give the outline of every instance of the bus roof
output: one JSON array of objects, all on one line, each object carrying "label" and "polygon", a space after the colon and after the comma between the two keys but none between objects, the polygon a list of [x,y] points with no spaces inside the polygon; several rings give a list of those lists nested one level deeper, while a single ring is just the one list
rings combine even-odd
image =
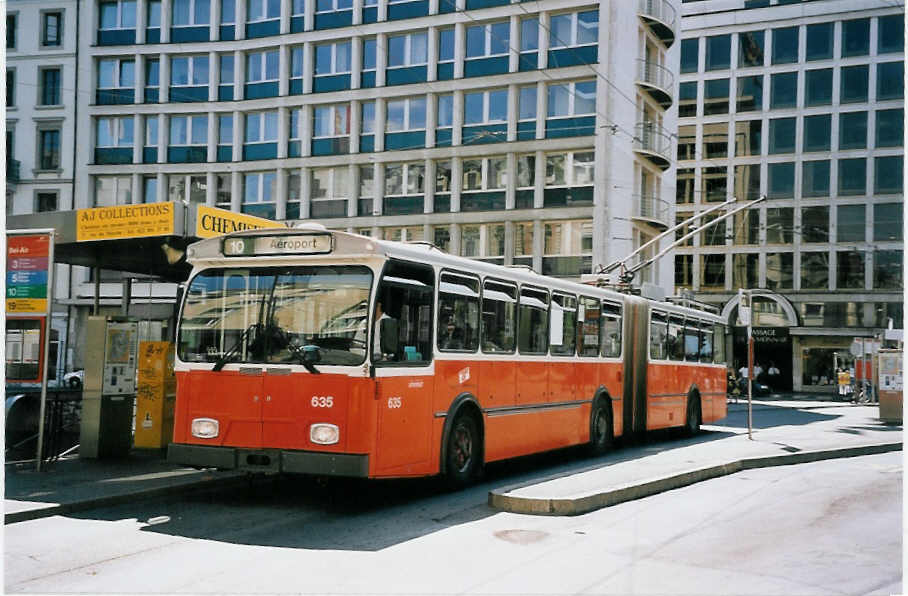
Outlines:
[{"label": "bus roof", "polygon": [[[263,266],[283,264],[303,258],[307,260],[328,261],[341,257],[345,260],[353,258],[404,259],[432,265],[465,273],[544,288],[557,292],[609,299],[619,302],[628,300],[646,302],[661,311],[694,316],[703,320],[722,322],[721,316],[669,302],[662,302],[622,293],[612,289],[542,275],[528,268],[499,265],[447,253],[428,242],[401,242],[378,239],[338,230],[329,230],[318,224],[304,224],[298,227],[248,230],[202,240],[189,246],[187,250],[187,261],[196,268],[239,266],[241,261],[246,268],[252,259]],[[262,252],[232,256],[225,255],[224,248],[231,239],[278,239],[286,242],[292,238],[326,237],[331,236],[329,251],[321,247],[318,252],[272,252],[267,248]]]}]

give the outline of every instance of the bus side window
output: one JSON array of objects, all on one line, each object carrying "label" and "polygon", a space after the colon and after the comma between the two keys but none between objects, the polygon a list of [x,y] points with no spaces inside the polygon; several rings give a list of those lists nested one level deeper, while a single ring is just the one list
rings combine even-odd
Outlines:
[{"label": "bus side window", "polygon": [[602,304],[602,322],[601,353],[603,357],[614,358],[620,357],[622,348],[622,329],[621,306],[606,302]]},{"label": "bus side window", "polygon": [[548,350],[548,307],[549,295],[545,290],[524,287],[520,290],[518,347],[521,354],[545,354]]},{"label": "bus side window", "polygon": [[680,361],[684,360],[683,320],[684,318],[672,316],[669,319],[667,341],[667,357],[671,360],[676,361]]},{"label": "bus side window", "polygon": [[596,298],[580,297],[580,347],[579,351],[581,356],[599,356],[600,334],[600,302]]},{"label": "bus side window", "polygon": [[432,359],[432,316],[434,296],[434,270],[429,266],[392,260],[387,263],[378,288],[376,301],[381,302],[384,314],[389,317],[397,320],[399,350],[394,354],[383,355],[381,359],[376,359],[376,364],[426,363]]},{"label": "bus side window", "polygon": [[702,363],[713,363],[713,352],[714,350],[713,331],[710,323],[704,322],[701,323],[700,336],[700,344],[699,361]]},{"label": "bus side window", "polygon": [[693,319],[686,319],[684,331],[684,347],[685,361],[694,362],[698,362],[699,352],[699,322]]},{"label": "bus side window", "polygon": [[553,294],[550,312],[550,331],[551,351],[552,355],[569,356],[574,355],[576,350],[576,341],[577,301],[576,297],[558,294]]},{"label": "bus side window", "polygon": [[661,360],[665,359],[665,347],[667,331],[666,315],[662,313],[652,312],[650,328],[650,358],[654,360]]},{"label": "bus side window", "polygon": [[725,327],[720,324],[715,324],[713,327],[713,334],[714,338],[713,347],[714,345],[713,354],[713,362],[717,364],[726,364],[725,349]]},{"label": "bus side window", "polygon": [[440,275],[438,301],[438,349],[445,351],[466,351],[473,352],[477,350],[479,343],[479,278],[459,273],[444,272]]},{"label": "bus side window", "polygon": [[483,285],[482,302],[482,351],[489,353],[514,353],[516,341],[516,315],[517,289],[514,285],[487,280]]}]

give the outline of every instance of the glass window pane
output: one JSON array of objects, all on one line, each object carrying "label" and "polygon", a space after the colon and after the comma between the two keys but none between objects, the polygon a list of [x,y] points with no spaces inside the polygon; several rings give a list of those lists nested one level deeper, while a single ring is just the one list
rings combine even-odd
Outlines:
[{"label": "glass window pane", "polygon": [[877,65],[877,99],[882,100],[901,99],[904,95],[904,62],[897,62],[881,63]]},{"label": "glass window pane", "polygon": [[783,73],[773,74],[771,78],[771,109],[775,109],[796,107],[797,99],[797,86],[798,72],[792,72],[790,73]]},{"label": "glass window pane", "polygon": [[453,96],[451,94],[438,96],[438,127],[450,127],[453,123]]},{"label": "glass window pane", "polygon": [[207,145],[207,133],[208,115],[191,116],[191,144],[196,145]]},{"label": "glass window pane", "polygon": [[789,28],[772,29],[772,64],[792,63],[798,61],[798,39],[799,27],[787,27]]},{"label": "glass window pane", "polygon": [[405,100],[399,100],[395,101],[389,101],[387,104],[387,115],[386,130],[390,132],[400,131],[404,130],[405,118]]},{"label": "glass window pane", "polygon": [[277,140],[278,122],[278,113],[275,111],[271,112],[265,112],[263,116],[264,118],[264,140],[267,141],[272,142]]},{"label": "glass window pane", "polygon": [[783,118],[770,120],[769,133],[769,154],[788,153],[793,153],[795,149],[796,118]]},{"label": "glass window pane", "polygon": [[868,112],[853,112],[839,114],[839,131],[840,135],[839,144],[839,149],[859,149],[866,148],[867,143]]},{"label": "glass window pane", "polygon": [[793,254],[789,253],[770,253],[766,255],[766,287],[772,290],[789,289],[793,289]]},{"label": "glass window pane", "polygon": [[[873,205],[873,241],[903,241],[903,205],[900,203],[887,203]],[[865,206],[860,205],[861,209]]]},{"label": "glass window pane", "polygon": [[790,198],[793,196],[794,182],[794,163],[787,162],[785,163],[772,163],[768,164],[768,198],[773,199]]},{"label": "glass window pane", "polygon": [[246,115],[245,132],[245,142],[249,143],[252,142],[259,142],[261,139],[261,114],[256,113]]},{"label": "glass window pane", "polygon": [[315,47],[315,74],[320,75],[331,74],[332,52],[332,45],[321,45]]},{"label": "glass window pane", "polygon": [[207,56],[197,56],[193,58],[192,65],[192,84],[199,86],[208,84],[209,80],[209,62]]},{"label": "glass window pane", "polygon": [[903,52],[904,46],[904,15],[900,14],[881,16],[878,20],[878,54],[896,52]]},{"label": "glass window pane", "polygon": [[454,59],[455,39],[455,34],[454,29],[444,29],[439,32],[439,61],[450,61]]},{"label": "glass window pane", "polygon": [[351,42],[349,42],[335,44],[335,73],[345,73],[350,72],[351,48]]},{"label": "glass window pane", "polygon": [[805,152],[818,151],[829,151],[831,144],[831,114],[821,114],[823,115],[809,116],[804,117],[804,128],[803,149]]},{"label": "glass window pane", "polygon": [[170,145],[187,145],[188,119],[184,116],[170,118]]},{"label": "glass window pane", "polygon": [[697,72],[698,68],[698,60],[699,38],[694,38],[692,39],[684,39],[681,43],[681,73]]},{"label": "glass window pane", "polygon": [[403,164],[385,165],[385,195],[403,195]]},{"label": "glass window pane", "polygon": [[485,25],[474,25],[466,28],[466,57],[471,58],[480,57],[485,55]]},{"label": "glass window pane", "polygon": [[463,190],[482,190],[482,160],[478,159],[472,159],[470,160],[463,160],[462,168],[463,174],[462,186]]},{"label": "glass window pane", "polygon": [[903,287],[903,275],[902,271],[903,251],[899,250],[879,250],[873,253],[874,288],[879,289],[892,289],[901,290]]},{"label": "glass window pane", "polygon": [[901,108],[889,110],[880,110],[875,113],[876,123],[876,147],[895,147],[902,146],[903,142],[904,126],[904,110]]},{"label": "glass window pane", "polygon": [[189,85],[189,59],[184,57],[182,58],[172,58],[171,63],[171,85]]},{"label": "glass window pane", "polygon": [[331,136],[332,128],[332,107],[314,107],[313,126],[313,136],[318,137],[324,137]]},{"label": "glass window pane", "polygon": [[751,156],[760,155],[761,151],[762,121],[758,120],[738,122],[736,124],[735,152],[737,156]]},{"label": "glass window pane", "polygon": [[424,98],[409,99],[409,123],[408,130],[414,130],[425,129],[426,103],[426,99]]},{"label": "glass window pane", "polygon": [[595,114],[596,88],[596,80],[593,81],[577,82],[574,86],[574,110],[573,115]]},{"label": "glass window pane", "polygon": [[838,160],[838,191],[839,195],[862,195],[866,193],[866,158],[855,158],[853,159],[842,159]]},{"label": "glass window pane", "polygon": [[233,119],[232,115],[219,115],[218,118],[218,143],[224,145],[228,145],[233,143]]},{"label": "glass window pane", "polygon": [[836,267],[837,273],[837,289],[861,289],[865,287],[865,253],[861,251],[838,251],[836,255],[837,261]]},{"label": "glass window pane", "polygon": [[714,79],[705,81],[704,86],[704,115],[723,114],[728,112],[729,86],[729,79]]},{"label": "glass window pane", "polygon": [[570,90],[568,84],[557,85],[553,84],[548,86],[548,116],[551,117],[565,116],[570,115]]},{"label": "glass window pane", "polygon": [[551,48],[565,47],[571,44],[571,40],[572,14],[562,14],[551,16],[549,29],[550,33],[550,39],[549,44]]},{"label": "glass window pane", "polygon": [[806,71],[805,92],[805,106],[828,105],[832,103],[832,85],[833,69],[825,69]]},{"label": "glass window pane", "polygon": [[729,33],[725,35],[711,36],[706,38],[706,64],[705,69],[708,71],[722,69],[726,69],[730,67],[730,49],[731,37]]},{"label": "glass window pane", "polygon": [[521,87],[519,95],[519,120],[536,119],[536,86],[530,86],[526,87]]},{"label": "glass window pane", "polygon": [[423,64],[427,62],[427,33],[416,33],[410,35],[410,65]]},{"label": "glass window pane", "polygon": [[388,67],[399,67],[405,64],[405,52],[407,36],[403,35],[399,36],[392,36],[388,38]]},{"label": "glass window pane", "polygon": [[806,252],[801,254],[801,289],[828,289],[829,281],[829,257],[828,253],[814,253]]},{"label": "glass window pane", "polygon": [[809,61],[819,60],[832,58],[834,24],[830,22],[812,25],[808,25],[806,29],[806,60]]},{"label": "glass window pane", "polygon": [[739,46],[739,58],[738,67],[762,66],[764,63],[764,31],[751,31],[738,34]]},{"label": "glass window pane", "polygon": [[576,43],[579,45],[596,43],[598,39],[599,14],[598,9],[592,11],[582,12],[578,14],[577,31],[577,38]]},{"label": "glass window pane", "polygon": [[520,50],[523,51],[532,51],[538,49],[539,23],[538,18],[534,17],[521,19],[521,27]]},{"label": "glass window pane", "polygon": [[830,161],[828,160],[802,162],[802,197],[814,197],[829,196],[830,192]]},{"label": "glass window pane", "polygon": [[362,103],[362,134],[370,134],[374,132],[375,114],[375,102],[371,101]]},{"label": "glass window pane", "polygon": [[837,231],[836,240],[839,242],[864,242],[866,238],[865,223],[865,205],[861,204],[857,205],[837,205]]},{"label": "glass window pane", "polygon": [[476,124],[484,121],[483,106],[483,93],[480,92],[476,93],[464,93],[464,124]]},{"label": "glass window pane", "polygon": [[891,156],[887,157],[878,157],[874,158],[874,192],[880,194],[901,194],[903,187],[903,156]]},{"label": "glass window pane", "polygon": [[502,23],[495,23],[490,25],[490,54],[494,55],[499,54],[506,54],[509,50],[509,38],[510,26],[507,21]]},{"label": "glass window pane", "polygon": [[120,68],[119,87],[132,87],[134,84],[134,61],[130,60],[120,60]]},{"label": "glass window pane", "polygon": [[756,76],[738,77],[737,82],[737,112],[750,111],[762,111],[763,103],[763,82],[764,78],[761,74]]},{"label": "glass window pane", "polygon": [[869,54],[870,22],[870,18],[842,21],[842,57],[865,55]]},{"label": "glass window pane", "polygon": [[840,103],[866,102],[868,97],[868,87],[869,67],[866,65],[858,65],[860,66],[843,67],[840,72],[841,78]]},{"label": "glass window pane", "polygon": [[546,155],[546,165],[545,186],[548,187],[561,185],[565,185],[565,166],[566,156],[563,154]]}]

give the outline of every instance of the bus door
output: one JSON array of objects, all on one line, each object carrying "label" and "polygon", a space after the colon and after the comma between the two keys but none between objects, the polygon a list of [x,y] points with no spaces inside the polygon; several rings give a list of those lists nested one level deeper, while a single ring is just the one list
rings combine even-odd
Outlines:
[{"label": "bus door", "polygon": [[[434,270],[428,266],[391,260],[387,263],[376,296],[376,308],[380,306],[383,318],[389,318],[397,324],[397,341],[383,342],[379,334],[382,325],[373,323],[370,337],[372,358],[375,373],[378,420],[375,473],[406,475],[428,473],[430,445],[432,434],[432,397],[434,390],[434,368],[432,360],[432,333],[434,290]],[[396,344],[390,351],[383,349]]]},{"label": "bus door", "polygon": [[520,289],[518,321],[518,347],[521,358],[518,359],[517,372],[517,405],[544,403],[548,401],[548,364],[545,358],[534,360],[522,358],[524,356],[547,356],[549,337],[548,314],[549,296],[547,291],[525,286]]},{"label": "bus door", "polygon": [[[657,333],[662,333],[656,338],[650,338],[649,308],[646,303],[629,300],[626,304],[625,327],[629,341],[625,351],[624,402],[624,409],[623,413],[625,433],[645,433],[647,421],[646,401],[647,379],[647,368],[650,357],[661,359],[661,351],[664,347],[665,314],[653,313],[654,321],[658,322],[654,328]],[[658,355],[654,355],[650,350],[659,350]]]}]

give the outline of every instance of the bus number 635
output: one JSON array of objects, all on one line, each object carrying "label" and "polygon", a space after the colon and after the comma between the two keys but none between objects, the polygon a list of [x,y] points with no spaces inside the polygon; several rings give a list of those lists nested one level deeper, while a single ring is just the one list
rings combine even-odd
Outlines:
[{"label": "bus number 635", "polygon": [[311,403],[312,407],[321,408],[329,408],[333,407],[333,396],[313,396],[311,399]]}]

